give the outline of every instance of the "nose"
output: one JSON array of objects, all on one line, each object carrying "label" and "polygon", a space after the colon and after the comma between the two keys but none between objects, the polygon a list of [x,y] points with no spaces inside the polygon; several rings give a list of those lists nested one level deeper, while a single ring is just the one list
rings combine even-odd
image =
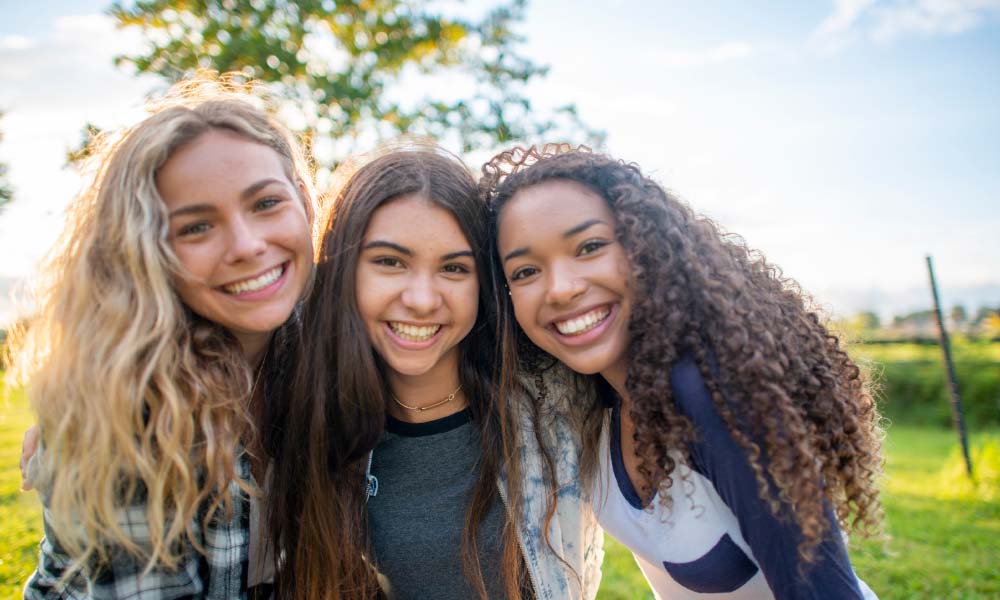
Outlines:
[{"label": "nose", "polygon": [[267,243],[262,232],[245,218],[240,217],[230,221],[230,238],[226,256],[227,262],[234,263],[248,261],[264,253],[267,247]]},{"label": "nose", "polygon": [[546,295],[546,302],[553,305],[565,305],[570,303],[585,292],[587,288],[587,283],[585,279],[578,276],[572,268],[561,261],[551,263],[549,268]]},{"label": "nose", "polygon": [[442,296],[438,288],[433,274],[416,273],[409,279],[408,284],[401,297],[402,304],[416,315],[428,315],[436,311],[442,305]]}]

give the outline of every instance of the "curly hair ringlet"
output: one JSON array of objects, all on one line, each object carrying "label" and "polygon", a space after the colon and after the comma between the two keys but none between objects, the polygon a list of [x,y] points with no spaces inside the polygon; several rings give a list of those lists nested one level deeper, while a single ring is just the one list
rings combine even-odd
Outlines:
[{"label": "curly hair ringlet", "polygon": [[[877,485],[882,470],[880,420],[867,376],[848,356],[838,336],[826,327],[810,297],[742,239],[700,215],[640,171],[638,166],[568,144],[516,147],[498,154],[483,167],[480,191],[491,210],[496,235],[506,204],[522,189],[553,179],[575,181],[602,196],[616,219],[616,235],[629,260],[633,299],[626,387],[629,394],[640,473],[654,488],[665,492],[673,483],[677,460],[697,434],[691,422],[677,411],[670,383],[670,367],[686,352],[694,357],[719,413],[746,454],[756,475],[758,492],[778,518],[793,520],[803,534],[798,551],[807,562],[815,561],[815,550],[829,528],[824,506],[832,506],[840,527],[867,535],[878,533],[882,514]],[[591,418],[584,434],[583,478],[594,477],[598,424]],[[513,322],[511,298],[504,296],[500,305],[501,320]],[[522,332],[505,332],[518,338],[521,348],[527,342]],[[661,501],[670,509],[670,495],[662,492]]]}]

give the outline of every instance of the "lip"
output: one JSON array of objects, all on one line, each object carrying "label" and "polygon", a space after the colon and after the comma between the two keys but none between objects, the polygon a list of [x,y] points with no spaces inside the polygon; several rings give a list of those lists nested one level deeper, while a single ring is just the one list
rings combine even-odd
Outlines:
[{"label": "lip", "polygon": [[[288,278],[291,270],[293,268],[292,261],[287,261],[278,265],[267,268],[252,276],[232,281],[217,287],[220,292],[229,298],[240,301],[257,301],[269,298],[278,292]],[[223,288],[230,285],[258,277],[272,270],[277,267],[282,267],[284,272],[273,282],[264,288],[251,292],[240,294],[233,294],[228,292]]]},{"label": "lip", "polygon": [[[577,312],[560,317],[549,322],[546,328],[553,337],[562,344],[569,346],[583,346],[592,343],[603,335],[610,327],[617,318],[620,312],[620,302],[596,304]],[[580,335],[572,336],[565,335],[559,332],[555,325],[555,321],[562,321],[578,317],[602,306],[609,306],[609,315],[597,326]]]},{"label": "lip", "polygon": [[606,305],[610,309],[617,305],[619,303],[612,301],[595,303],[571,313],[561,314],[548,320],[546,327],[554,328],[557,321],[564,321],[577,318]]},{"label": "lip", "polygon": [[385,331],[390,339],[399,347],[406,350],[422,350],[433,346],[441,336],[446,326],[442,324],[434,323],[414,323],[406,321],[396,320],[391,321],[393,322],[422,327],[426,326],[441,325],[436,333],[426,340],[418,342],[413,341],[402,338],[393,330],[388,321],[383,322]]}]

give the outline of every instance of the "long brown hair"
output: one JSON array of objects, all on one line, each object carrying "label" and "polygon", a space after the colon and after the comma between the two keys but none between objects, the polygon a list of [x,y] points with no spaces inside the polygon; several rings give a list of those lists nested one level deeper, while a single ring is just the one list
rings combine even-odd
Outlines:
[{"label": "long brown hair", "polygon": [[[705,217],[700,216],[632,165],[582,148],[555,145],[514,149],[501,153],[484,166],[481,185],[496,216],[518,190],[555,178],[581,183],[603,197],[616,219],[616,234],[630,261],[634,302],[630,324],[629,368],[627,379],[640,473],[662,492],[672,485],[676,462],[670,451],[683,451],[694,438],[693,424],[677,411],[668,375],[670,366],[686,351],[693,354],[718,410],[749,459],[757,478],[758,491],[777,515],[783,504],[803,534],[798,550],[807,561],[828,530],[823,501],[830,501],[842,526],[868,533],[876,532],[881,514],[877,484],[881,469],[881,433],[877,410],[864,372],[850,360],[837,336],[828,330],[806,294],[761,255]],[[586,479],[594,476],[596,431],[593,420],[586,437],[583,465]],[[513,314],[509,297],[500,304],[501,313]],[[671,494],[663,493],[660,498],[669,507]]]},{"label": "long brown hair", "polygon": [[[498,496],[497,479],[509,447],[503,440],[514,440],[513,421],[499,395],[501,374],[496,357],[497,331],[495,315],[498,288],[492,267],[487,209],[478,199],[475,179],[459,161],[434,148],[398,149],[373,159],[354,173],[337,195],[325,227],[314,290],[303,311],[303,341],[285,401],[272,404],[283,409],[283,431],[272,431],[268,449],[275,462],[271,494],[271,536],[286,555],[278,576],[279,598],[370,597],[378,593],[374,571],[364,558],[371,556],[365,525],[364,472],[368,454],[382,437],[389,393],[380,357],[375,353],[356,304],[355,273],[367,224],[377,208],[403,195],[418,194],[455,216],[475,255],[479,287],[479,310],[474,328],[460,344],[459,378],[468,398],[472,420],[481,431],[482,449],[479,473],[466,514],[462,546],[463,570],[484,599],[486,594],[476,546],[476,531]],[[504,529],[504,582],[514,598],[521,583],[520,557],[511,517]]]}]

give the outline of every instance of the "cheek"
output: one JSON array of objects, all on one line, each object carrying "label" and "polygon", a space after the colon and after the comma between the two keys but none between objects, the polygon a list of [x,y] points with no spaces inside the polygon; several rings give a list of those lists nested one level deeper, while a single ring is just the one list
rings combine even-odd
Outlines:
[{"label": "cheek", "polygon": [[214,320],[212,316],[208,314],[205,295],[207,290],[206,286],[197,283],[190,280],[179,277],[174,277],[173,282],[174,290],[182,303],[195,313],[210,320]]},{"label": "cheek", "polygon": [[297,252],[306,255],[311,260],[314,253],[311,227],[309,221],[305,215],[300,214],[296,216],[295,222],[284,229],[289,237],[286,242],[287,247],[295,248]]},{"label": "cheek", "polygon": [[377,278],[372,277],[368,270],[363,267],[359,267],[356,271],[355,276],[355,289],[356,287],[355,299],[359,313],[367,326],[371,317],[378,312],[380,290],[377,284]]},{"label": "cheek", "polygon": [[538,293],[530,288],[522,288],[511,291],[510,298],[513,306],[515,318],[520,326],[527,331],[535,324],[534,314],[538,305],[537,298]]},{"label": "cheek", "polygon": [[181,267],[181,273],[178,278],[179,282],[182,278],[187,286],[204,285],[210,285],[212,276],[224,261],[224,250],[216,239],[206,239],[197,243],[179,244],[170,244],[177,260]]},{"label": "cheek", "polygon": [[525,317],[527,314],[525,295],[519,292],[512,292],[510,296],[515,319],[523,329],[530,324]]},{"label": "cheek", "polygon": [[631,265],[624,253],[620,251],[609,256],[604,268],[607,274],[607,279],[609,286],[630,296],[633,287],[631,282],[632,278],[632,270]]},{"label": "cheek", "polygon": [[469,331],[475,324],[478,315],[479,301],[479,289],[478,282],[474,282],[457,291],[453,299],[453,304],[458,307],[458,312],[461,316],[461,320]]}]

